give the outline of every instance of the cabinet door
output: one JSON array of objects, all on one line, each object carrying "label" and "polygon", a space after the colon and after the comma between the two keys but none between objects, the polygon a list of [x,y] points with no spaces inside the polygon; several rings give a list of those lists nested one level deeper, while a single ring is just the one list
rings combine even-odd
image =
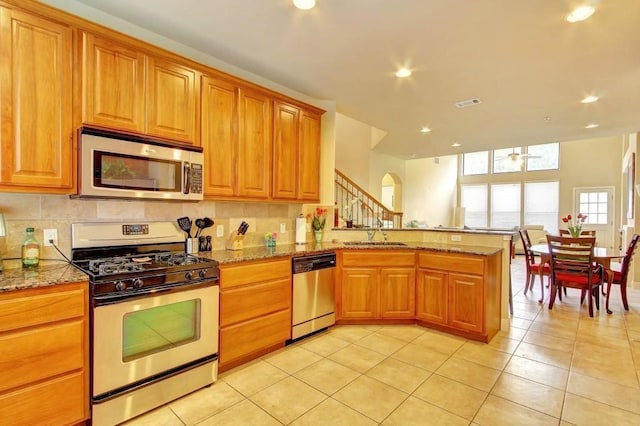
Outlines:
[{"label": "cabinet door", "polygon": [[[72,113],[72,28],[32,15],[7,8],[0,8],[0,119],[1,135],[0,142],[2,153],[0,183],[7,187],[21,186],[26,187],[51,188],[56,193],[68,192],[73,185]],[[55,191],[55,189],[68,189],[65,191]]]},{"label": "cabinet door", "polygon": [[144,71],[145,61],[144,55],[140,52],[116,42],[87,33],[83,33],[82,40],[82,119],[84,123],[101,125],[141,133],[145,132],[145,75]]},{"label": "cabinet door", "polygon": [[196,132],[199,100],[198,87],[199,78],[196,71],[185,66],[163,59],[147,56],[147,134],[179,140],[200,146],[199,134]]},{"label": "cabinet door", "polygon": [[343,268],[342,277],[341,308],[341,318],[351,318],[370,319],[377,318],[379,313],[378,304],[378,268]]},{"label": "cabinet door", "polygon": [[305,201],[317,202],[320,198],[320,173],[321,119],[319,115],[310,113],[303,110],[300,119],[300,140],[298,152],[299,163],[298,166],[298,198]]},{"label": "cabinet door", "polygon": [[382,318],[414,318],[415,314],[415,270],[412,268],[382,268],[380,272],[380,312]]},{"label": "cabinet door", "polygon": [[239,94],[239,126],[237,182],[238,186],[237,195],[250,198],[265,199],[269,198],[271,177],[272,127],[272,109],[270,97],[257,91],[241,88]]},{"label": "cabinet door", "polygon": [[221,196],[233,196],[235,192],[235,181],[237,157],[236,153],[237,141],[237,116],[238,88],[234,85],[224,81],[204,76],[202,84],[201,142],[204,149],[205,164],[204,195]]},{"label": "cabinet door", "polygon": [[459,329],[478,332],[484,332],[483,309],[483,279],[479,276],[455,273],[449,273],[449,324]]},{"label": "cabinet door", "polygon": [[442,324],[447,324],[448,306],[448,275],[446,272],[422,269],[418,269],[417,292],[417,317],[422,320]]},{"label": "cabinet door", "polygon": [[[273,190],[272,195],[274,199],[286,199],[293,200],[297,198],[298,155],[299,125],[300,110],[293,106],[280,102],[276,101],[274,105],[274,142],[273,147]],[[320,167],[316,166],[316,170]]]}]

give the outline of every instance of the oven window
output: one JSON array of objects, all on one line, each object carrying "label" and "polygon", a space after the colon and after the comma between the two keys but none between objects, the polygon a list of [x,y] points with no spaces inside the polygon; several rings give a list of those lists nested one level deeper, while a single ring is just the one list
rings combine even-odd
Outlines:
[{"label": "oven window", "polygon": [[94,186],[99,187],[150,191],[181,192],[181,171],[182,163],[178,161],[161,160],[130,155],[108,153],[95,150],[94,155]]},{"label": "oven window", "polygon": [[198,340],[200,336],[200,321],[201,299],[193,299],[172,304],[164,305],[125,314],[123,322],[123,348],[122,359],[124,363]]}]

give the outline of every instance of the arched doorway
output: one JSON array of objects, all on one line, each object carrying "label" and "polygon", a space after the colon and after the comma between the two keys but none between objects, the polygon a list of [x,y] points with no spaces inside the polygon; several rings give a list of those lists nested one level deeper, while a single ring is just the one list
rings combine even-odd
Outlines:
[{"label": "arched doorway", "polygon": [[398,212],[402,211],[402,183],[399,177],[394,173],[388,173],[383,176],[381,183],[381,202],[384,206],[392,211]]}]

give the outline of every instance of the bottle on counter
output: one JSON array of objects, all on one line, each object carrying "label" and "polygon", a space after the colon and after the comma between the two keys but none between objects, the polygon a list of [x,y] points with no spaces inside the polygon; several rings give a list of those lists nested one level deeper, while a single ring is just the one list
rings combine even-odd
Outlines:
[{"label": "bottle on counter", "polygon": [[22,264],[23,268],[34,268],[38,266],[39,262],[40,248],[39,243],[34,234],[34,227],[27,227],[25,237],[22,244]]}]

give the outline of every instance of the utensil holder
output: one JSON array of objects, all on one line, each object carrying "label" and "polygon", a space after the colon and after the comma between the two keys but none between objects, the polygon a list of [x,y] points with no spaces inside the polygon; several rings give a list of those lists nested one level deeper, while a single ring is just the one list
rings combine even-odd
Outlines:
[{"label": "utensil holder", "polygon": [[193,254],[197,254],[199,250],[198,242],[198,238],[187,238],[186,241],[186,253]]},{"label": "utensil holder", "polygon": [[235,231],[230,234],[226,244],[226,248],[229,250],[242,250],[243,248],[243,243],[244,235],[240,234],[236,231]]}]

